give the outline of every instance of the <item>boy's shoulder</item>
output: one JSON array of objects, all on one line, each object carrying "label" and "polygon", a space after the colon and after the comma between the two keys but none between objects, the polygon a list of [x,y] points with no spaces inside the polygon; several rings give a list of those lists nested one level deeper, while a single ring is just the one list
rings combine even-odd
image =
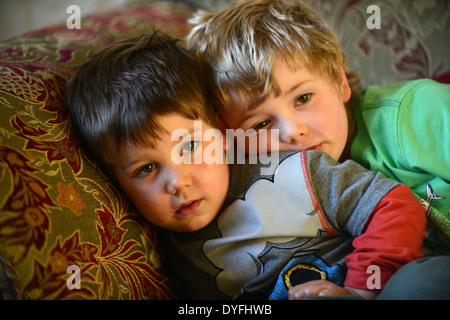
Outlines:
[{"label": "boy's shoulder", "polygon": [[368,95],[374,95],[395,98],[396,96],[403,97],[406,93],[415,92],[417,91],[426,93],[430,90],[436,90],[443,89],[450,90],[450,85],[437,82],[431,79],[419,79],[415,80],[399,82],[386,85],[369,85],[366,89],[362,91],[362,94],[365,98]]},{"label": "boy's shoulder", "polygon": [[419,79],[417,80],[393,83],[385,86],[373,85],[367,87],[361,94],[361,108],[363,109],[389,105],[399,107],[405,103],[409,104],[422,102],[431,97],[435,101],[440,98],[443,102],[448,101],[450,94],[450,85],[437,82],[430,79]]}]

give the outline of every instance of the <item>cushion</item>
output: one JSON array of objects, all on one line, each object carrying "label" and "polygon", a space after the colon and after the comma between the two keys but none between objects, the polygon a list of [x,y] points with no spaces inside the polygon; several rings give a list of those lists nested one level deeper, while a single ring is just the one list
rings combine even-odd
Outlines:
[{"label": "cushion", "polygon": [[186,21],[195,10],[186,4],[163,1],[144,6],[129,6],[104,13],[81,18],[81,29],[68,30],[66,22],[28,33],[0,44],[0,280],[1,298],[35,299],[172,299],[180,296],[179,284],[171,278],[160,252],[158,230],[140,215],[120,190],[116,189],[74,141],[64,99],[65,84],[87,56],[123,37],[147,32],[153,28],[162,30],[176,37],[183,37],[188,29]]},{"label": "cushion", "polygon": [[[449,7],[448,0],[427,1],[391,0],[303,0],[328,21],[337,35],[347,56],[347,64],[351,71],[358,72],[361,76],[361,88],[371,85],[384,85],[421,78],[430,78],[443,83],[450,83],[450,55],[448,54],[450,47],[449,37],[450,21],[448,17]],[[234,0],[187,0],[209,11],[214,11],[230,4]]]},{"label": "cushion", "polygon": [[445,83],[449,83],[450,64],[449,47],[450,18],[448,20],[449,2],[444,0],[432,1],[419,1],[399,0],[395,1],[387,0],[305,0],[330,23],[340,40],[347,57],[347,64],[350,70],[358,72],[361,76],[362,88],[371,85],[387,85],[395,82],[406,81],[422,78],[428,78]]}]

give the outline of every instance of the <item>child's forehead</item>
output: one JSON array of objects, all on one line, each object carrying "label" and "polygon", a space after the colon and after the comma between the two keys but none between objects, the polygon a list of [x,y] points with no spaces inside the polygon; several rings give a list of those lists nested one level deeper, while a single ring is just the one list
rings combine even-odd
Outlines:
[{"label": "child's forehead", "polygon": [[313,66],[308,64],[300,57],[296,59],[289,59],[281,57],[276,57],[274,60],[272,66],[271,75],[278,83],[285,76],[279,73],[296,73],[297,76],[301,76],[303,75],[307,76],[312,75],[318,78],[322,78],[324,75],[320,71],[318,66]]},{"label": "child's forehead", "polygon": [[317,70],[306,65],[306,63],[299,61],[293,63],[285,59],[275,59],[272,66],[271,74],[267,80],[265,92],[256,92],[255,90],[242,92],[239,88],[235,88],[228,91],[230,106],[234,112],[238,111],[236,107],[247,112],[253,110],[261,103],[272,94],[277,96],[286,91],[291,91],[302,84],[315,81],[328,82],[331,80],[325,75],[324,75]]},{"label": "child's forehead", "polygon": [[321,75],[316,72],[312,72],[309,68],[302,64],[297,65],[293,66],[285,62],[281,61],[280,62],[276,61],[273,66],[272,73],[273,80],[271,82],[273,83],[272,87],[272,91],[277,95],[278,95],[285,91],[293,91],[295,87],[307,82],[314,81],[322,81]]}]

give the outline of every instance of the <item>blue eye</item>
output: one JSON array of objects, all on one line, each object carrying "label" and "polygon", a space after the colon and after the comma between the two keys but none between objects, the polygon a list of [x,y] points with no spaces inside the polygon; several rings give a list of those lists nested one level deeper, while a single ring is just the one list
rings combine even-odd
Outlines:
[{"label": "blue eye", "polygon": [[199,142],[192,140],[187,143],[183,145],[180,151],[180,155],[183,155],[185,151],[186,152],[191,152],[195,150],[199,144]]},{"label": "blue eye", "polygon": [[190,141],[190,142],[186,144],[183,146],[183,150],[187,151],[191,152],[190,151],[194,150],[196,146],[196,142],[194,141]]}]

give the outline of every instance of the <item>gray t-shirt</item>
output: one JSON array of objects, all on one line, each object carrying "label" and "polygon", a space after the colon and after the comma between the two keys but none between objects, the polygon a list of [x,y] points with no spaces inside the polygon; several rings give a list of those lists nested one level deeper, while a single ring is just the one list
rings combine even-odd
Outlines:
[{"label": "gray t-shirt", "polygon": [[188,233],[168,232],[169,246],[167,253],[172,265],[191,298],[199,299],[256,298],[283,299],[287,297],[287,290],[294,285],[316,279],[325,279],[342,286],[346,273],[344,257],[353,251],[352,240],[361,234],[376,205],[398,183],[365,169],[353,161],[347,161],[341,164],[335,161],[325,153],[317,151],[285,152],[279,154],[279,164],[268,173],[261,175],[262,164],[249,164],[235,165],[232,172],[230,187],[225,204],[215,220],[203,229]]}]

